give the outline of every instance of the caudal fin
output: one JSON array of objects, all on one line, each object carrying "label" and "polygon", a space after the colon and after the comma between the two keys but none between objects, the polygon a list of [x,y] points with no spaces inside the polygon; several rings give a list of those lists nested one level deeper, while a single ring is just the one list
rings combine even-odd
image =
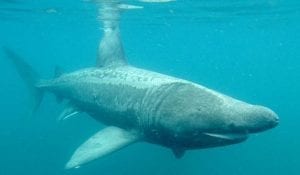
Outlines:
[{"label": "caudal fin", "polygon": [[40,80],[39,76],[35,70],[33,70],[31,66],[27,63],[17,54],[12,50],[8,48],[4,47],[3,49],[6,54],[7,58],[11,61],[16,68],[18,73],[20,76],[24,81],[28,87],[29,90],[32,98],[31,109],[31,111],[29,111],[33,114],[36,111],[40,104],[43,96],[43,91],[36,87],[37,82]]}]

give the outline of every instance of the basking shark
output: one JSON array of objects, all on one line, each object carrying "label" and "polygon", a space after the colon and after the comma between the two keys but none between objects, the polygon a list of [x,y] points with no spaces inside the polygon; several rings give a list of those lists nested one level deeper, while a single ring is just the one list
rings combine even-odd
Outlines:
[{"label": "basking shark", "polygon": [[257,105],[253,105],[233,98],[193,82],[143,69],[129,65],[125,57],[120,36],[118,21],[110,17],[118,17],[119,11],[109,5],[103,7],[102,14],[104,22],[104,36],[100,43],[98,57],[96,66],[69,73],[56,73],[56,77],[50,80],[40,79],[36,71],[13,51],[9,49],[4,49],[9,59],[14,63],[20,75],[26,82],[35,100],[34,109],[38,106],[45,91],[55,94],[58,98],[68,100],[68,105],[59,117],[60,121],[84,111],[98,121],[108,126],[97,132],[78,147],[66,165],[66,169],[79,167],[86,163],[114,152],[136,142],[146,142],[163,146],[171,149],[177,158],[182,157],[187,150],[224,146],[244,142],[250,134],[264,131],[275,127],[279,120],[277,115],[269,108]]}]

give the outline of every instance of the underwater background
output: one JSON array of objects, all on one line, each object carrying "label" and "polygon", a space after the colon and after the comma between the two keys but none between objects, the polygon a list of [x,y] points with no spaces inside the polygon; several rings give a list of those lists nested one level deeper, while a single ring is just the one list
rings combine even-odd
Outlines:
[{"label": "underwater background", "polygon": [[[17,175],[21,174],[40,175],[90,175],[94,174],[109,175],[160,175],[164,174],[179,175],[196,175],[200,174],[211,175],[266,175],[298,175],[300,171],[300,34],[300,2],[295,0],[180,0],[162,3],[132,0],[122,2],[145,7],[143,9],[125,10],[121,18],[121,34],[127,58],[131,65],[190,80],[218,91],[250,103],[268,106],[280,116],[280,125],[274,129],[251,136],[246,142],[232,146],[190,151],[181,159],[175,159],[170,150],[159,146],[142,143],[132,145],[113,154],[92,162],[78,169],[64,170],[64,165],[78,146],[103,126],[84,114],[63,122],[57,122],[56,118],[64,108],[64,104],[58,104],[54,96],[50,94],[46,95],[39,109],[33,118],[29,118],[29,96],[28,89],[6,57],[2,49],[0,49],[0,140],[0,175]],[[68,72],[95,65],[98,45],[102,35],[102,25],[97,17],[99,8],[94,1],[66,0],[0,0],[0,47],[9,47],[22,56],[45,78],[52,78],[54,74],[54,67],[58,65]]]}]

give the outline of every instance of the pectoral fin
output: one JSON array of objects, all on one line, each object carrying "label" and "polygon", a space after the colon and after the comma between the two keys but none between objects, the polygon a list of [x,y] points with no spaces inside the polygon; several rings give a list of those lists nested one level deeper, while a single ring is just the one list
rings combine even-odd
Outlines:
[{"label": "pectoral fin", "polygon": [[117,127],[111,126],[110,126],[98,132],[90,138],[78,148],[77,149],[69,161],[66,165],[66,169],[74,168],[79,167],[83,164],[84,164],[101,157],[114,152],[122,148],[127,146],[132,143],[137,141],[139,138],[138,134],[131,132],[125,130]]},{"label": "pectoral fin", "polygon": [[65,120],[70,118],[80,113],[80,110],[78,108],[71,104],[68,104],[65,108],[61,113],[57,119],[59,121]]}]

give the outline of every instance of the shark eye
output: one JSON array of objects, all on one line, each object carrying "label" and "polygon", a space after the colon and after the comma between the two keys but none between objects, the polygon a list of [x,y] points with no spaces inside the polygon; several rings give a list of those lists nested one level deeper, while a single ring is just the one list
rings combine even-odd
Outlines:
[{"label": "shark eye", "polygon": [[202,108],[198,107],[197,109],[196,107],[197,112],[202,112],[203,111]]}]

